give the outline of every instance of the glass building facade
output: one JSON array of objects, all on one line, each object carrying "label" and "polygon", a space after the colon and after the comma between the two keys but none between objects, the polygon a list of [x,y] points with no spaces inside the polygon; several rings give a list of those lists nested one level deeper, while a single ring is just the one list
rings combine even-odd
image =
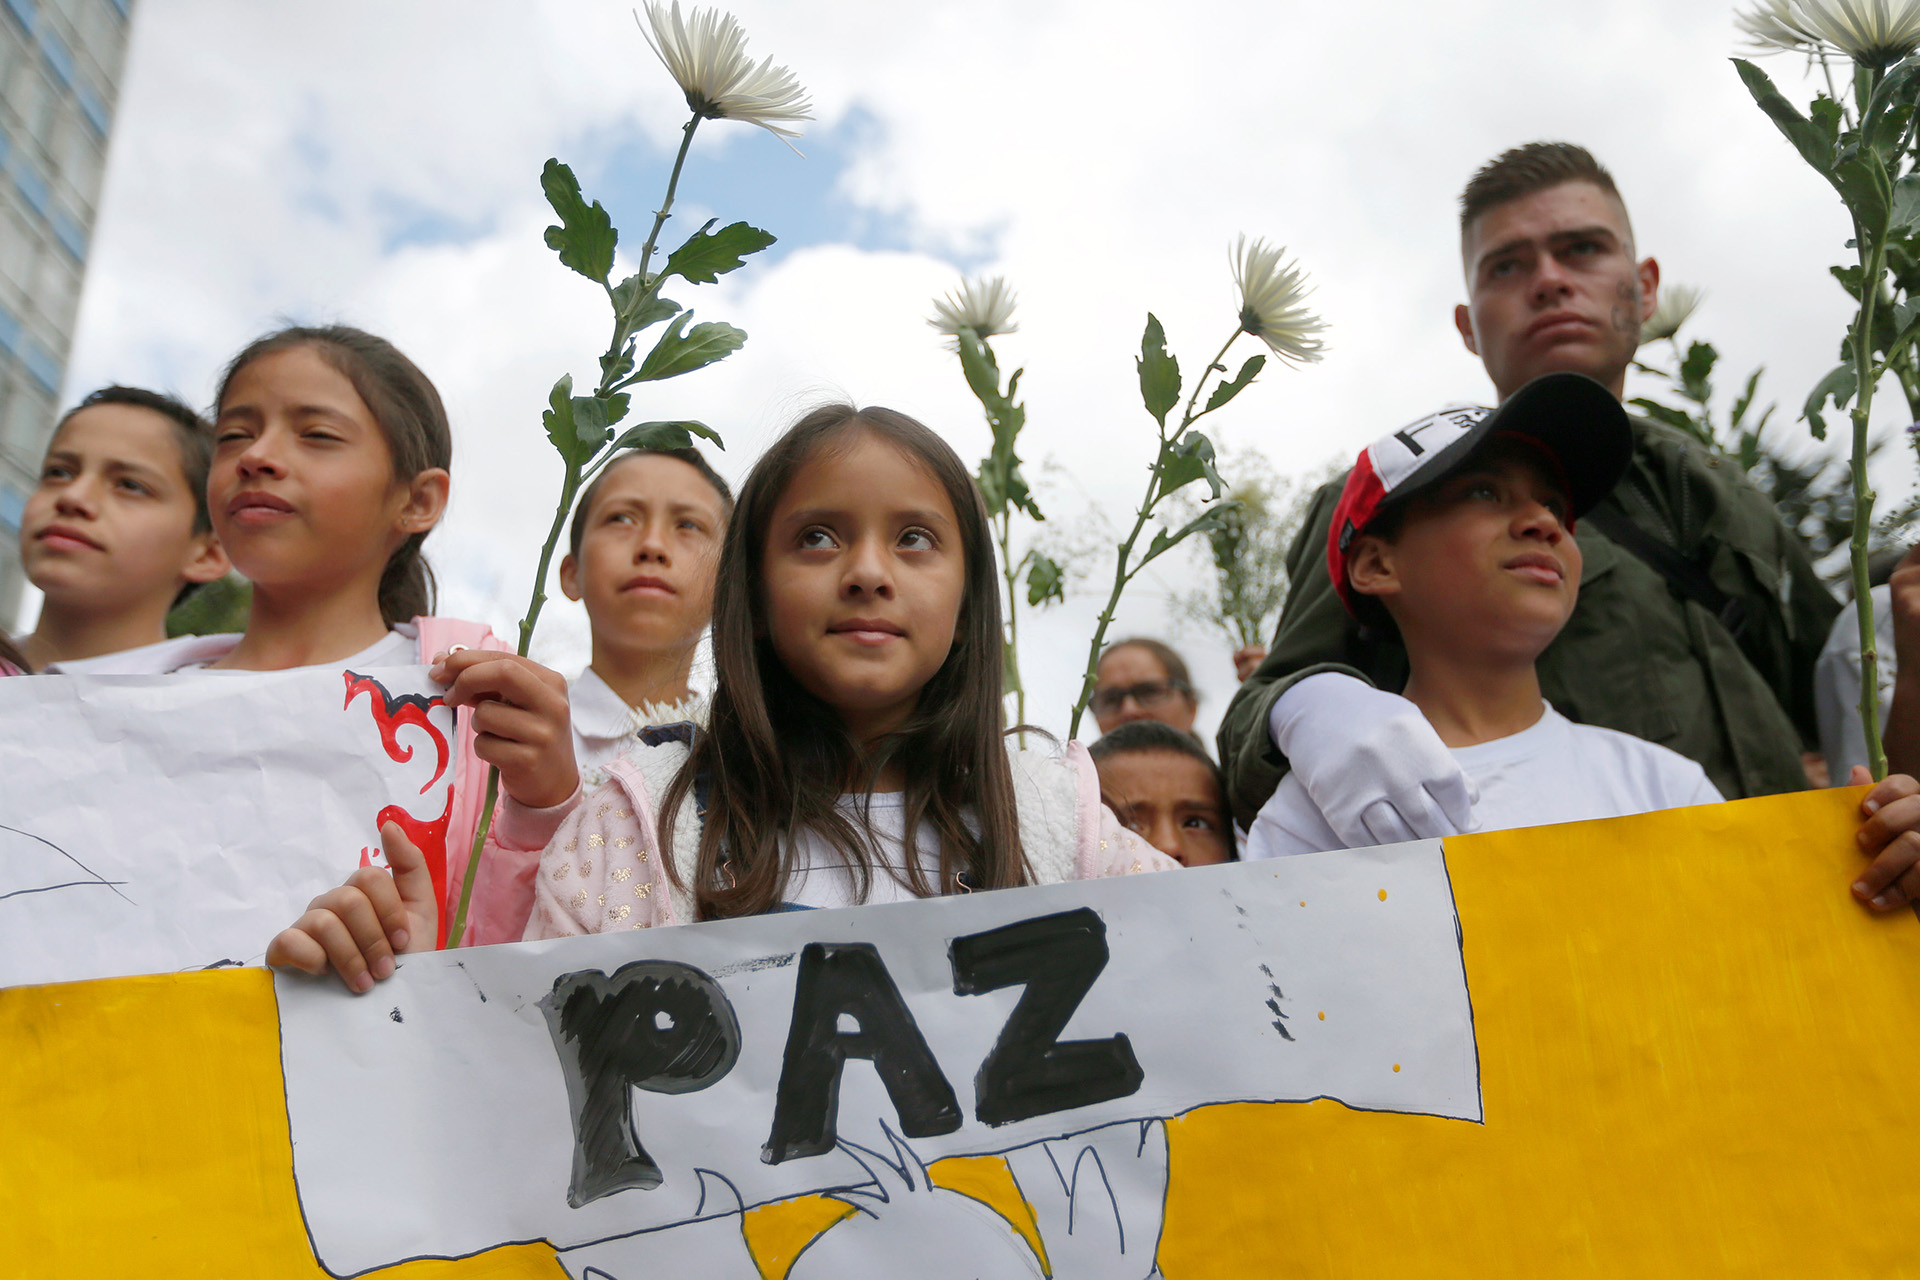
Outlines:
[{"label": "glass building facade", "polygon": [[0,0],[0,626],[15,625],[25,583],[18,558],[18,534],[24,499],[33,486],[56,415],[106,162],[109,135],[128,38],[133,0]]}]

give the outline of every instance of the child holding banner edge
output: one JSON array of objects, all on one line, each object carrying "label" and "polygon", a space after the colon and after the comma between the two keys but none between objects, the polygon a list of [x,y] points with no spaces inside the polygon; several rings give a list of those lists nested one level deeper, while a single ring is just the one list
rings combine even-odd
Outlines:
[{"label": "child holding banner edge", "polygon": [[[254,583],[247,630],[202,660],[214,670],[267,671],[322,664],[362,669],[432,663],[432,678],[447,684],[447,705],[469,709],[458,729],[444,848],[427,851],[432,882],[449,901],[457,896],[481,806],[486,763],[498,764],[507,799],[489,835],[500,851],[485,860],[483,901],[500,905],[511,926],[483,913],[471,927],[475,941],[517,938],[539,849],[578,797],[564,681],[557,674],[510,653],[483,625],[430,616],[433,586],[420,546],[444,511],[450,485],[451,431],[437,388],[414,363],[385,340],[346,326],[289,327],[257,339],[232,360],[220,385],[208,501],[215,528],[237,569]],[[430,948],[439,938],[436,928],[414,942]]]},{"label": "child holding banner edge", "polygon": [[[1607,494],[1628,463],[1632,430],[1618,401],[1599,384],[1577,373],[1551,373],[1529,382],[1495,410],[1457,405],[1384,437],[1362,452],[1336,507],[1327,550],[1329,574],[1345,606],[1367,626],[1398,629],[1412,670],[1404,695],[1420,709],[1455,756],[1480,831],[1612,817],[1722,800],[1699,765],[1663,747],[1615,731],[1569,722],[1541,699],[1534,663],[1571,615],[1583,567],[1573,522]],[[1877,861],[1852,885],[1855,896],[1875,911],[1892,910],[1920,896],[1920,783],[1896,774],[1863,798],[1859,847]],[[1293,774],[1286,777],[1248,832],[1245,856],[1250,859],[1346,848]],[[1855,769],[1854,785],[1872,781],[1864,769]]]},{"label": "child holding banner edge", "polygon": [[[946,443],[917,421],[887,409],[828,406],[805,416],[766,452],[745,483],[720,556],[714,618],[716,685],[707,733],[651,733],[653,745],[612,762],[609,782],[576,809],[542,855],[528,939],[1159,870],[1178,865],[1124,829],[1100,803],[1098,777],[1084,749],[1071,743],[1063,755],[1016,750],[1005,734],[998,587],[985,509],[964,466]],[[333,967],[354,991],[390,970],[392,950],[423,950],[438,901],[420,876],[418,853],[389,833],[392,875],[366,868],[273,941],[268,961],[320,974]]]}]

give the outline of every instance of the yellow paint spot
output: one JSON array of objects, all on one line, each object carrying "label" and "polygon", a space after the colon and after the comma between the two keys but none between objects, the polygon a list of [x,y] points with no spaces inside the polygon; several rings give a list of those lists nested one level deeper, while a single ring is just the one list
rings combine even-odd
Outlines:
[{"label": "yellow paint spot", "polygon": [[1385,901],[1388,896],[1387,892],[1384,888],[1378,891],[1378,897],[1380,901]]},{"label": "yellow paint spot", "polygon": [[1318,1013],[1318,1020],[1324,1021],[1326,1017],[1324,1010]]},{"label": "yellow paint spot", "polygon": [[1401,1065],[1396,1063],[1392,1068],[1393,1072],[1398,1073],[1401,1071]]},{"label": "yellow paint spot", "polygon": [[1299,904],[1303,909],[1307,905],[1304,899],[1299,902]]}]

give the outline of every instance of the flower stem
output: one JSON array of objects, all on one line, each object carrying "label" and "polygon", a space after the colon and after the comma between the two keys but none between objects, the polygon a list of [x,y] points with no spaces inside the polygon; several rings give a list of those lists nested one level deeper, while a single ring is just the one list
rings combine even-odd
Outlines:
[{"label": "flower stem", "polygon": [[647,290],[649,263],[656,248],[659,234],[670,215],[682,170],[696,129],[702,118],[696,111],[684,127],[683,139],[675,159],[664,199],[642,249],[639,264],[639,275],[642,291]]},{"label": "flower stem", "polygon": [[1208,375],[1217,371],[1224,375],[1224,367],[1221,363],[1226,353],[1244,330],[1240,328],[1236,328],[1196,382],[1181,423],[1182,431],[1200,416],[1204,416],[1206,410],[1197,415],[1194,410],[1200,394]]},{"label": "flower stem", "polygon": [[[1011,555],[1012,503],[1005,504],[997,520],[997,534],[1003,578],[1007,589],[1006,633],[1005,644],[1007,648],[1006,669],[1013,674],[1016,705],[1016,724],[1026,723],[1024,680],[1019,676],[1018,653],[1018,623],[1017,580],[1020,567],[1025,564],[1025,557],[1017,565]],[[1020,747],[1025,748],[1025,737],[1023,732],[1020,736]]]},{"label": "flower stem", "polygon": [[[544,590],[553,554],[580,483],[581,466],[569,461],[554,520],[540,557],[533,591],[526,614],[519,624],[518,656],[528,656],[533,632],[547,597]],[[497,766],[490,766],[482,812],[474,837],[458,903],[446,944],[449,949],[461,946],[475,884],[498,795],[499,775]]]},{"label": "flower stem", "polygon": [[1852,340],[1857,386],[1852,418],[1853,431],[1851,467],[1854,496],[1850,564],[1860,642],[1861,674],[1860,714],[1869,765],[1875,782],[1885,778],[1887,765],[1879,724],[1878,691],[1878,662],[1875,621],[1868,575],[1868,548],[1875,495],[1868,485],[1867,467],[1869,418],[1875,380],[1872,353],[1872,337],[1875,307],[1885,263],[1885,235],[1866,236],[1855,222],[1862,263],[1861,303]]},{"label": "flower stem", "polygon": [[1157,424],[1157,447],[1146,491],[1132,528],[1117,549],[1115,578],[1108,600],[1100,616],[1091,642],[1081,690],[1072,714],[1068,736],[1069,740],[1077,739],[1079,727],[1097,681],[1097,665],[1107,632],[1125,588],[1141,567],[1132,564],[1133,551],[1156,505],[1162,497],[1163,462],[1168,444],[1180,437],[1193,422],[1208,411],[1194,412],[1207,378],[1221,367],[1220,361],[1243,330],[1238,327],[1197,379],[1181,421],[1170,438],[1164,424]]}]

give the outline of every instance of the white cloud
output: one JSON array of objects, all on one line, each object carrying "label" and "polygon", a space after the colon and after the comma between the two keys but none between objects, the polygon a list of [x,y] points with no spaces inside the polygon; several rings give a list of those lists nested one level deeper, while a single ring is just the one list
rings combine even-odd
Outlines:
[{"label": "white cloud", "polygon": [[[1216,421],[1226,438],[1268,449],[1283,470],[1306,470],[1446,401],[1491,394],[1449,323],[1459,286],[1453,196],[1475,166],[1510,144],[1552,136],[1586,142],[1618,175],[1645,251],[1710,294],[1689,330],[1720,345],[1729,377],[1766,362],[1768,388],[1791,407],[1832,361],[1848,305],[1824,269],[1846,252],[1839,205],[1750,103],[1726,59],[1736,46],[1728,8],[1625,0],[1596,11],[1492,0],[1449,5],[1289,6],[1222,0],[1183,7],[1074,0],[919,7],[844,0],[831,6],[737,5],[756,54],[793,66],[829,129],[857,108],[877,121],[876,135],[840,179],[838,197],[908,227],[914,253],[812,244],[680,298],[750,332],[748,347],[723,365],[650,391],[639,412],[700,417],[724,431],[731,476],[801,407],[831,394],[907,409],[976,457],[987,436],[955,365],[921,321],[958,274],[940,256],[980,254],[1021,293],[1020,332],[996,343],[1004,364],[1028,366],[1029,460],[1055,456],[1116,521],[1135,503],[1152,439],[1134,388],[1132,359],[1146,311],[1159,314],[1190,378],[1232,328],[1235,304],[1225,248],[1240,231],[1286,244],[1313,278],[1330,348],[1323,365],[1269,373]],[[537,417],[557,375],[589,376],[605,332],[595,288],[560,268],[540,242],[539,165],[557,153],[585,174],[635,136],[670,151],[685,109],[621,4],[418,3],[275,6],[156,0],[140,7],[69,389],[112,378],[167,383],[206,399],[223,358],[282,314],[354,321],[392,338],[436,378],[457,420],[456,501],[432,544],[452,607],[505,625],[519,614],[559,477]],[[1041,616],[1026,633],[1029,688],[1051,688],[1035,718],[1062,729],[1094,611],[1084,600]],[[1231,691],[1224,639],[1188,641],[1215,713]],[[584,656],[584,628],[555,593],[548,656],[575,664]],[[1122,613],[1121,630],[1167,631],[1155,585],[1145,579]],[[448,244],[389,246],[403,226],[422,220],[455,232]],[[695,147],[737,154],[752,129],[705,125]],[[775,192],[802,180],[783,151],[763,174]],[[1883,489],[1904,492],[1911,466],[1900,458]],[[1797,65],[1770,68],[1799,99]]]}]

